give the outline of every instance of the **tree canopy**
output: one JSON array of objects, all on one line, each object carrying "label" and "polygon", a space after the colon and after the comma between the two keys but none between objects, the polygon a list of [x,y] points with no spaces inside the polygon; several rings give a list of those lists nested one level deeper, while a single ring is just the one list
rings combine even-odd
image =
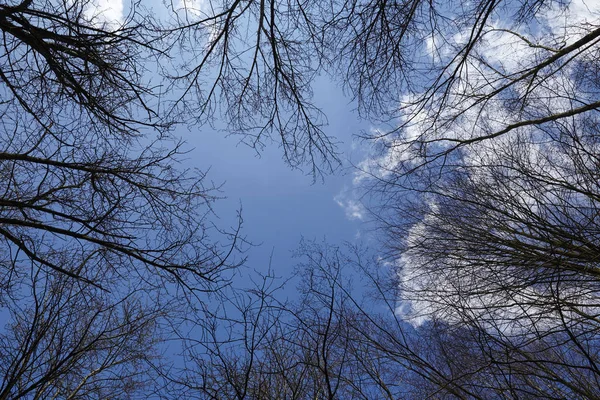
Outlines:
[{"label": "tree canopy", "polygon": [[[203,0],[149,4],[74,0],[25,0],[0,3],[0,313],[8,321],[0,330],[0,399],[33,398],[367,398],[598,398],[600,372],[599,319],[600,83],[600,9],[595,2],[535,0],[420,1],[358,0],[299,1],[283,0]],[[232,228],[219,227],[211,210],[218,193],[201,170],[187,170],[180,165],[186,147],[172,131],[179,125],[219,124],[258,150],[275,141],[286,163],[318,177],[334,171],[342,158],[313,95],[314,80],[324,74],[340,85],[375,129],[361,133],[372,153],[356,166],[355,179],[375,225],[378,257],[370,258],[360,246],[340,246],[304,241],[299,249],[297,298],[284,298],[292,283],[281,282],[272,271],[240,290],[231,277],[244,261],[242,219]],[[179,355],[173,360],[160,354],[167,346]]]}]

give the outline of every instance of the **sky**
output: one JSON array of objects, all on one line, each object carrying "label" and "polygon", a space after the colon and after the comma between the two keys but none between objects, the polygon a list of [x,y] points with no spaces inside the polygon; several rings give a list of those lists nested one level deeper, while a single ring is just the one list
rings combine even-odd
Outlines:
[{"label": "sky", "polygon": [[[352,194],[354,169],[350,165],[359,161],[365,144],[353,138],[363,130],[371,129],[367,122],[359,120],[353,105],[338,86],[323,76],[314,83],[314,101],[327,116],[328,124],[324,130],[338,145],[343,165],[335,172],[313,182],[308,169],[293,169],[286,165],[277,142],[270,143],[260,153],[241,142],[239,136],[228,135],[226,131],[218,131],[207,125],[190,128],[181,126],[173,133],[185,141],[184,149],[189,150],[184,163],[185,167],[209,171],[207,179],[221,188],[221,197],[214,206],[217,217],[217,225],[225,229],[236,224],[237,210],[242,209],[243,233],[249,242],[255,244],[247,251],[248,261],[247,266],[257,271],[266,271],[269,265],[282,276],[289,275],[295,262],[291,256],[302,238],[327,241],[333,244],[364,241],[366,234],[361,206]],[[91,0],[99,22],[110,22],[122,20],[127,11],[122,0]],[[202,0],[182,0],[174,4],[195,13],[207,4]],[[153,0],[143,5],[157,10],[165,7],[160,2]]]},{"label": "sky", "polygon": [[[325,240],[332,244],[353,243],[376,244],[354,188],[362,176],[350,165],[357,164],[367,169],[385,166],[379,170],[388,173],[410,153],[398,153],[402,146],[393,146],[378,159],[365,158],[369,144],[357,141],[354,135],[374,129],[370,123],[359,119],[354,105],[335,84],[323,76],[314,82],[314,102],[327,116],[328,124],[323,130],[337,145],[343,164],[336,172],[314,181],[309,169],[292,169],[285,162],[276,141],[267,145],[260,153],[241,142],[240,136],[230,136],[207,125],[191,127],[179,126],[173,134],[185,141],[184,150],[188,150],[182,166],[208,171],[207,179],[220,188],[222,197],[214,206],[216,225],[223,229],[235,226],[237,213],[240,209],[244,223],[242,235],[255,246],[248,249],[246,267],[265,273],[269,267],[278,277],[290,276],[296,262],[291,256],[302,238],[319,241]],[[521,68],[534,53],[519,40],[502,32],[503,24],[497,21],[486,28],[495,47],[482,55],[489,64],[510,71]],[[433,296],[433,300],[418,298],[419,303],[406,300],[398,311],[407,310],[401,317],[417,326],[426,320],[420,315],[429,315],[429,310],[444,303]],[[123,3],[119,0],[95,0],[99,24],[123,19]],[[399,261],[403,270],[398,279],[407,286],[408,282],[415,284],[415,292],[419,291],[419,271],[406,268],[420,263],[409,254]],[[479,131],[477,114],[456,125],[456,133],[445,130],[444,134],[459,137]],[[591,9],[581,0],[573,0],[574,21],[585,22]],[[420,118],[404,132],[409,137],[427,136],[422,129],[428,125]],[[449,285],[444,276],[437,277],[431,284],[435,296]],[[497,108],[492,115],[503,124],[510,122],[507,109]],[[565,43],[578,36],[557,24],[556,29],[564,29]],[[428,233],[419,234],[420,225],[416,225],[411,232],[417,241]],[[203,4],[203,0],[180,0],[198,7]],[[449,99],[466,108],[466,103],[458,96]],[[452,37],[453,45],[461,45],[462,36]],[[600,0],[596,0],[594,12],[600,16]],[[523,31],[518,34],[534,36],[537,32]],[[480,147],[473,146],[479,155],[485,155]],[[438,56],[452,56],[441,51]],[[471,82],[478,77],[471,72]]]},{"label": "sky", "polygon": [[223,183],[222,192],[226,198],[216,201],[215,210],[220,219],[231,226],[235,221],[236,210],[241,206],[244,223],[244,232],[248,240],[257,245],[249,250],[248,267],[264,272],[268,267],[270,258],[276,274],[284,276],[290,273],[295,262],[292,258],[292,253],[298,245],[301,238],[320,241],[325,240],[333,244],[363,241],[368,233],[363,222],[347,193],[352,188],[353,172],[350,162],[360,158],[360,149],[363,144],[353,137],[368,127],[367,123],[358,119],[352,105],[337,86],[325,78],[321,78],[315,86],[315,99],[317,104],[323,107],[329,122],[325,132],[340,142],[338,150],[342,153],[343,166],[336,172],[314,182],[307,170],[291,169],[282,158],[282,153],[275,142],[270,144],[260,153],[240,142],[240,136],[228,136],[226,132],[216,131],[207,126],[188,130],[182,128],[177,132],[193,150],[189,153],[187,163],[203,170],[210,167],[208,177],[217,185]]},{"label": "sky", "polygon": [[[339,150],[345,165],[335,173],[313,183],[306,171],[290,169],[282,159],[282,153],[276,143],[269,144],[260,154],[240,142],[240,138],[216,131],[205,125],[188,130],[182,127],[175,132],[193,149],[188,155],[185,165],[203,170],[210,169],[208,179],[221,186],[224,199],[218,200],[215,210],[225,228],[235,224],[236,211],[241,207],[244,223],[243,234],[251,242],[257,245],[248,251],[250,268],[265,271],[269,265],[282,276],[289,274],[294,264],[291,255],[301,238],[323,240],[336,244],[344,242],[368,241],[369,235],[361,215],[361,208],[353,190],[358,175],[350,166],[349,159],[368,170],[383,165],[382,171],[388,173],[399,162],[403,162],[410,153],[400,145],[391,146],[390,152],[377,159],[365,159],[365,155],[356,150],[369,145],[354,141],[353,136],[363,131],[372,129],[367,122],[359,120],[353,106],[337,86],[324,77],[314,83],[315,104],[321,107],[330,122],[324,131],[340,143]],[[516,36],[501,29],[511,27],[512,21],[493,19],[486,28],[486,39],[494,45],[483,48],[482,57],[500,69],[515,70],[522,68],[533,58],[531,48]],[[562,37],[569,42],[579,37],[576,31],[571,32],[563,13],[550,9],[543,16],[548,32],[539,31],[536,27],[524,26],[518,34],[543,42],[556,36]],[[598,1],[575,0],[569,3],[569,22],[580,23],[598,14]],[[107,20],[122,18],[124,12],[122,0],[93,0]],[[209,2],[202,0],[181,0],[174,6],[188,9],[194,14],[206,7]],[[468,123],[454,127],[456,131],[445,131],[446,135],[465,135],[481,131]],[[427,124],[415,123],[405,130],[406,135],[415,137],[426,134]],[[434,61],[447,62],[444,58],[454,54],[443,46],[430,54]],[[459,45],[468,37],[458,31],[446,38],[447,46]],[[493,114],[502,116],[497,122],[501,125],[511,118],[496,108]],[[445,41],[431,37],[428,47]],[[461,96],[456,96],[457,108],[465,106]],[[474,81],[477,76],[471,70],[469,80]],[[155,2],[157,9],[165,6]],[[476,117],[465,121],[479,121]],[[410,269],[404,269],[406,273],[410,276]]]}]

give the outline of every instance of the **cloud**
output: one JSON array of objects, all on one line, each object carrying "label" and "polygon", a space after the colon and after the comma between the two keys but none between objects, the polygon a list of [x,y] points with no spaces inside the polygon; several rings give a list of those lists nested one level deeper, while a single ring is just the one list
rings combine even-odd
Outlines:
[{"label": "cloud", "polygon": [[184,12],[188,18],[190,17],[195,19],[199,19],[206,14],[206,10],[210,5],[204,0],[178,0],[178,5],[177,12]]},{"label": "cloud", "polygon": [[[381,148],[358,163],[359,170],[354,176],[354,187],[367,184],[370,179],[385,179],[396,173],[400,167],[414,167],[423,161],[423,154],[429,155],[441,152],[457,139],[467,140],[504,129],[511,124],[545,115],[562,113],[573,108],[572,98],[582,101],[597,101],[597,95],[581,93],[573,79],[576,63],[561,65],[557,63],[541,71],[530,80],[524,79],[497,94],[512,76],[518,76],[565,46],[588,34],[600,24],[600,1],[586,0],[572,0],[567,7],[556,7],[539,15],[540,24],[534,27],[515,27],[512,21],[498,19],[484,27],[481,44],[475,47],[468,61],[458,69],[455,84],[440,94],[433,93],[425,106],[419,99],[428,91],[425,80],[423,91],[405,95],[399,99],[399,122],[402,126],[398,133],[372,132]],[[487,294],[464,296],[457,295],[457,288],[463,288],[463,293],[476,293],[479,284],[472,270],[450,258],[446,261],[454,263],[454,269],[427,271],[428,260],[416,250],[406,252],[396,260],[403,297],[396,313],[417,327],[434,316],[450,323],[458,323],[461,316],[456,310],[459,304],[466,309],[479,310],[481,319],[495,321],[497,329],[505,333],[522,329],[522,315],[535,315],[544,320],[537,326],[551,328],[559,320],[556,313],[543,310],[530,301],[545,295],[535,286],[525,287],[518,293],[508,296],[500,287],[490,287]],[[582,184],[568,174],[573,169],[556,143],[550,142],[533,127],[521,127],[490,141],[476,142],[461,149],[462,166],[469,167],[470,179],[484,185],[494,183],[489,179],[487,165],[499,165],[501,161],[514,156],[513,151],[525,140],[528,146],[519,159],[536,173],[551,181],[567,181],[575,187]],[[422,50],[435,66],[451,63],[447,73],[454,73],[453,65],[454,49],[463,47],[465,35],[450,31],[446,37],[430,37]],[[405,240],[409,249],[418,249],[420,243],[432,239],[427,224],[436,225],[436,204],[429,204],[431,210],[423,216],[423,222],[412,226]],[[347,189],[335,199],[349,218],[363,219],[365,207],[359,202],[356,189]],[[510,197],[524,203],[523,209],[536,212],[535,199],[522,189],[528,183],[512,177],[516,183]],[[571,296],[594,312],[598,312],[597,295],[562,289],[565,295]],[[592,48],[577,55],[579,60],[596,63]],[[548,189],[544,194],[546,201],[552,204],[555,193]],[[501,284],[515,278],[508,275],[497,281]],[[596,154],[596,149],[586,148],[586,152]],[[502,307],[488,307],[499,303]],[[523,303],[530,307],[523,311]]]},{"label": "cloud", "polygon": [[227,28],[223,24],[223,5],[217,6],[210,2],[210,0],[177,0],[175,11],[180,20],[186,23],[199,23],[206,30],[207,34],[204,38],[205,40],[204,44],[207,48],[211,47],[213,42],[219,38],[221,32]]},{"label": "cloud", "polygon": [[546,12],[542,14],[542,19],[550,30],[552,34],[546,36],[551,37],[560,37],[564,40],[564,45],[568,45],[579,39],[582,34],[588,33],[590,27],[596,25],[600,16],[600,2],[596,0],[571,0],[566,8],[555,7],[549,8]]},{"label": "cloud", "polygon": [[94,26],[112,29],[116,29],[121,26],[124,20],[124,5],[122,0],[93,0],[86,4],[84,11],[87,18]]},{"label": "cloud", "polygon": [[351,220],[364,220],[366,212],[364,207],[361,202],[354,199],[349,196],[353,193],[350,193],[346,190],[344,190],[333,199],[344,211],[347,218]]}]

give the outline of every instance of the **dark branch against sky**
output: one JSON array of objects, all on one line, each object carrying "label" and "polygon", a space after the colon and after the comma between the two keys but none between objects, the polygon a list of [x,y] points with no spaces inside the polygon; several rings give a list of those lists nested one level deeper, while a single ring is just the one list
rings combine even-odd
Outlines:
[{"label": "dark branch against sky", "polygon": [[334,0],[319,2],[283,0],[190,0],[179,2],[27,0],[0,3],[0,314],[5,321],[0,329],[0,399],[165,397],[216,398],[596,398],[600,397],[599,298],[600,72],[600,8],[598,2],[537,0],[496,1]]}]

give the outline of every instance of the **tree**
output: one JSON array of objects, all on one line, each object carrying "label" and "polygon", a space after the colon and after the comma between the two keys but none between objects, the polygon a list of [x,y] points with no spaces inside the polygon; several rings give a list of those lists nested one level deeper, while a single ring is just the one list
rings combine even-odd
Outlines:
[{"label": "tree", "polygon": [[[542,397],[553,391],[569,397],[595,397],[598,355],[597,334],[597,289],[595,238],[596,184],[589,184],[595,173],[589,166],[589,143],[580,143],[578,130],[561,131],[556,139],[551,136],[552,131],[547,128],[549,134],[540,142],[523,134],[512,141],[491,146],[493,162],[488,161],[491,154],[481,151],[483,160],[471,155],[476,164],[468,167],[458,166],[441,180],[429,186],[426,192],[427,204],[415,206],[413,216],[421,219],[408,226],[394,225],[394,234],[405,233],[402,252],[404,298],[413,304],[411,314],[439,318],[455,326],[469,327],[485,338],[481,351],[490,365],[518,380],[520,374],[537,375],[544,384],[538,393],[531,388],[512,388],[516,393],[522,390]],[[594,138],[592,126],[583,129]],[[552,382],[560,382],[560,390]]]},{"label": "tree", "polygon": [[160,322],[170,310],[168,305],[156,303],[146,307],[143,293],[133,291],[117,303],[104,291],[58,273],[46,275],[39,270],[35,270],[23,280],[21,293],[17,298],[3,299],[3,312],[10,314],[10,322],[0,335],[3,351],[1,356],[0,377],[0,399],[36,398],[130,398],[150,393],[149,389],[156,378],[147,366],[160,363],[157,347],[159,342]]},{"label": "tree", "polygon": [[[332,71],[356,100],[362,115],[382,121],[383,127],[370,137],[379,147],[375,157],[359,165],[366,190],[374,196],[373,216],[383,225],[389,257],[398,268],[402,316],[417,325],[421,352],[383,348],[383,354],[399,356],[394,360],[429,384],[421,394],[441,394],[456,397],[597,397],[597,249],[598,156],[597,152],[598,84],[597,65],[600,33],[597,7],[577,1],[562,3],[539,1],[498,2],[485,0],[474,2],[364,1],[330,2],[314,6],[303,3],[245,2],[271,30],[270,42],[286,43],[285,36],[272,36],[287,15],[305,15],[309,18],[291,18],[295,27],[301,25],[295,44],[323,48],[315,53],[314,71]],[[261,42],[251,48],[261,54]],[[274,11],[268,18],[268,5]]]},{"label": "tree", "polygon": [[[4,6],[4,66],[2,72],[4,92],[2,107],[4,138],[1,156],[3,183],[1,232],[6,251],[6,284],[10,285],[10,272],[18,270],[22,255],[44,269],[57,271],[86,282],[102,286],[102,275],[86,276],[84,265],[65,269],[56,259],[67,255],[81,255],[82,263],[111,263],[116,271],[138,264],[163,271],[168,276],[182,282],[192,282],[195,275],[199,282],[209,282],[225,263],[224,256],[206,240],[205,214],[195,211],[211,202],[210,188],[202,187],[203,174],[197,171],[177,172],[171,164],[177,162],[181,145],[176,143],[168,150],[167,120],[158,117],[149,104],[157,96],[145,82],[141,70],[144,58],[152,55],[152,34],[129,21],[113,29],[107,24],[98,27],[87,3],[35,3],[27,1],[14,6]],[[150,127],[165,138],[154,141],[143,138]]]},{"label": "tree", "polygon": [[[412,369],[427,369],[428,365],[412,348],[417,342],[407,332],[411,330],[410,326],[400,320],[395,312],[397,286],[381,280],[385,275],[365,258],[362,249],[348,248],[349,254],[334,246],[304,241],[297,253],[302,259],[294,278],[282,281],[271,274],[257,281],[251,290],[235,291],[239,296],[228,296],[231,302],[209,318],[193,318],[210,327],[201,331],[209,334],[188,342],[190,357],[177,378],[170,377],[173,388],[188,398],[211,399],[250,398],[273,399],[281,398],[302,399],[310,398],[323,399],[354,398],[362,399],[407,397],[416,389],[409,378]],[[364,288],[358,291],[352,287],[353,268],[363,284],[372,289],[374,293],[364,297]],[[294,283],[300,295],[297,299],[282,300],[282,294],[293,292]]]},{"label": "tree", "polygon": [[214,122],[216,117],[221,117],[229,134],[242,134],[242,141],[260,150],[269,141],[278,142],[283,151],[284,160],[293,167],[309,166],[313,178],[334,170],[340,163],[335,140],[322,130],[327,118],[312,100],[312,83],[321,71],[326,58],[323,52],[320,21],[323,8],[319,3],[280,1],[188,1],[170,5],[177,19],[175,23],[167,27],[168,39],[178,51],[183,50],[184,57],[177,56],[173,72],[167,75],[176,94],[171,112],[183,119],[196,123]]},{"label": "tree", "polygon": [[[453,2],[362,0],[315,2],[263,0],[170,4],[170,16],[159,20],[134,1],[127,15],[108,20],[91,1],[21,1],[0,5],[1,56],[0,217],[0,301],[13,317],[1,337],[9,348],[1,396],[67,396],[92,389],[97,367],[111,375],[116,367],[136,383],[163,381],[209,397],[267,397],[282,389],[292,397],[396,397],[401,394],[459,397],[597,397],[598,377],[598,117],[598,10],[577,0],[561,3],[541,0]],[[240,238],[238,226],[226,233],[212,226],[210,205],[215,193],[199,171],[176,171],[183,146],[169,134],[174,124],[212,122],[220,110],[228,128],[259,149],[269,138],[281,143],[285,160],[294,167],[307,163],[314,175],[335,167],[335,144],[322,130],[323,116],[310,97],[312,78],[325,72],[337,79],[357,102],[359,113],[383,126],[369,137],[378,145],[376,156],[362,164],[364,185],[377,199],[373,215],[384,227],[387,250],[399,280],[358,268],[372,283],[386,314],[359,302],[338,272],[345,260],[310,245],[311,261],[303,267],[302,301],[294,305],[277,300],[266,283],[248,295],[239,292],[213,297],[221,308],[218,314],[208,307],[211,292],[224,294]],[[156,377],[136,374],[135,363],[153,363],[152,348],[162,333],[181,339],[184,360],[200,372],[156,369]],[[131,394],[122,382],[96,390],[97,396]],[[52,336],[53,321],[80,321],[72,336],[64,329]],[[57,386],[67,374],[77,376],[82,388]],[[173,304],[174,316],[162,313],[158,304]],[[397,308],[416,326],[414,330],[401,321]],[[127,350],[110,355],[104,349],[114,346]],[[198,329],[193,336],[183,333],[188,324]],[[224,343],[222,322],[230,324]],[[391,288],[377,280],[389,279]]]},{"label": "tree", "polygon": [[159,93],[147,80],[147,63],[162,51],[154,47],[162,34],[134,5],[124,21],[108,21],[97,15],[91,1],[24,1],[0,5],[0,29],[3,39],[0,49],[0,113],[2,117],[0,140],[0,305],[8,322],[2,326],[3,358],[0,398],[34,398],[121,397],[142,390],[141,384],[154,381],[144,371],[154,361],[159,337],[167,334],[165,319],[174,320],[187,304],[205,292],[216,291],[229,280],[228,270],[238,266],[239,226],[228,232],[217,229],[210,221],[214,189],[205,185],[202,171],[177,170],[182,144],[169,135],[172,120],[158,112]]},{"label": "tree", "polygon": [[[598,376],[598,326],[597,231],[598,187],[597,72],[598,30],[597,9],[578,15],[576,1],[559,8],[537,2],[535,8],[525,2],[499,11],[493,3],[478,3],[476,25],[461,36],[441,35],[431,38],[430,55],[437,74],[427,90],[406,96],[398,129],[383,138],[384,155],[368,167],[382,200],[378,218],[386,228],[389,254],[398,265],[405,317],[417,324],[436,320],[434,358],[447,380],[457,384],[459,397],[480,397],[595,398]],[[534,14],[540,20],[539,30],[527,25]],[[502,14],[515,15],[513,26],[506,26]],[[464,360],[478,360],[470,367]],[[447,391],[439,383],[436,390]]]}]

